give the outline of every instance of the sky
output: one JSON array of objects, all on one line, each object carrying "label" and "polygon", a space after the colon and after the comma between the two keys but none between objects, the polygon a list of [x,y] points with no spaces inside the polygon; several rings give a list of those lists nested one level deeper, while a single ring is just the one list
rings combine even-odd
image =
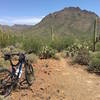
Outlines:
[{"label": "sky", "polygon": [[81,7],[79,8],[84,9],[95,12],[96,14],[100,16],[100,0],[0,0],[0,24],[6,25],[21,24],[34,25],[41,21],[42,20],[44,16],[48,15],[48,14],[53,12],[58,11],[66,7]]}]

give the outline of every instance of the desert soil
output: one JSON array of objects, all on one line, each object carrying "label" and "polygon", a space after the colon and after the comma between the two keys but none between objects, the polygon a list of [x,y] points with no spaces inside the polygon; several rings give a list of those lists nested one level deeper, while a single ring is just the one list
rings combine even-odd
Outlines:
[{"label": "desert soil", "polygon": [[63,59],[63,58],[60,60],[49,59],[47,60],[38,60],[37,64],[34,65],[35,73],[36,80],[34,81],[33,85],[29,88],[23,88],[14,90],[10,96],[5,99],[8,100],[6,99],[14,100],[100,100],[100,76],[98,76],[94,74],[89,73],[85,70],[85,66],[81,66],[77,64],[75,65],[73,65],[71,64],[69,59]]}]

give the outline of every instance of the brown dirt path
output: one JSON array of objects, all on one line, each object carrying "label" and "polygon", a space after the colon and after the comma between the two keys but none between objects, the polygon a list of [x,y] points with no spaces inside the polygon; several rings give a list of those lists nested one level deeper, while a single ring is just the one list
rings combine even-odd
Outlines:
[{"label": "brown dirt path", "polygon": [[91,74],[87,72],[87,71],[82,68],[85,66],[76,65],[72,65],[70,64],[68,59],[64,59],[58,60],[48,59],[50,60],[39,60],[37,64],[35,66],[36,79],[33,84],[30,88],[31,89],[22,89],[20,90],[18,89],[13,92],[9,98],[11,99],[9,100],[100,100],[100,76],[96,76],[95,74]]}]

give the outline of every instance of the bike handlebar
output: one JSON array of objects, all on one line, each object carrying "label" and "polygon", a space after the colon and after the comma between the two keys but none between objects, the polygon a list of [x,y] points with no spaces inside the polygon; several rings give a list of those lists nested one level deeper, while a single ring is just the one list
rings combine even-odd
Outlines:
[{"label": "bike handlebar", "polygon": [[[11,53],[7,53],[8,55],[13,56],[15,55],[20,56],[22,53],[22,55],[29,54],[30,54],[34,51],[31,50],[26,52],[21,52]],[[5,53],[4,55],[6,55]]]},{"label": "bike handlebar", "polygon": [[12,59],[11,58],[11,57],[16,55],[20,57],[19,58],[25,57],[25,54],[29,54],[33,52],[32,49],[31,51],[20,53],[22,52],[12,53],[8,53],[4,54],[4,57],[2,57],[6,60]]}]

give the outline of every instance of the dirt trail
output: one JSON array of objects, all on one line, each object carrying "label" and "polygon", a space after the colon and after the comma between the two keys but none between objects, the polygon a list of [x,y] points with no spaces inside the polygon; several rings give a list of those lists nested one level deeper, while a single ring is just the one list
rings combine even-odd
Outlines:
[{"label": "dirt trail", "polygon": [[95,74],[90,74],[85,70],[82,68],[85,66],[76,65],[72,65],[70,64],[68,59],[55,60],[50,59],[48,60],[39,60],[37,64],[35,66],[36,80],[35,80],[33,85],[29,88],[31,89],[22,89],[20,90],[18,89],[13,92],[9,98],[10,98],[10,100],[45,100],[100,100],[100,76],[96,76]]}]

